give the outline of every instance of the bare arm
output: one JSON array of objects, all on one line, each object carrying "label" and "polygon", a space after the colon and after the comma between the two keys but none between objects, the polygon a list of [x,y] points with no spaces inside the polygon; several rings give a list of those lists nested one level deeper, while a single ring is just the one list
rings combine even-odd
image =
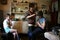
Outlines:
[{"label": "bare arm", "polygon": [[41,25],[38,21],[37,24],[37,25],[43,29],[44,29],[45,25],[45,20]]},{"label": "bare arm", "polygon": [[26,18],[30,18],[36,15],[34,14],[31,15],[26,17]]},{"label": "bare arm", "polygon": [[8,18],[8,22],[7,23],[10,28],[12,25],[12,24]]}]

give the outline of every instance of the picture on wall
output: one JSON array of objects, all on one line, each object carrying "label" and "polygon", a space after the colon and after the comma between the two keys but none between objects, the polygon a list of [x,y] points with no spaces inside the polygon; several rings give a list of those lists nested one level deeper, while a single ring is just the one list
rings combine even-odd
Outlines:
[{"label": "picture on wall", "polygon": [[6,5],[7,4],[7,0],[0,0],[0,4]]}]

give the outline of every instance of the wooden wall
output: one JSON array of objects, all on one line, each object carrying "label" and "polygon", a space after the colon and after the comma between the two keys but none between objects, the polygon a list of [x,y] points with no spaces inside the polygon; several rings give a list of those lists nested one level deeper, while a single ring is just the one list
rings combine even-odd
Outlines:
[{"label": "wooden wall", "polygon": [[[41,5],[43,4],[47,6],[46,10],[47,9],[49,9],[50,1],[38,0],[24,0],[25,3],[25,1],[32,2],[36,2],[38,4],[38,8],[41,9]],[[0,9],[1,9],[5,12],[10,11],[11,5],[11,0],[6,0],[8,1],[7,4],[8,5],[0,5]],[[23,0],[18,0],[16,1],[21,2]]]}]

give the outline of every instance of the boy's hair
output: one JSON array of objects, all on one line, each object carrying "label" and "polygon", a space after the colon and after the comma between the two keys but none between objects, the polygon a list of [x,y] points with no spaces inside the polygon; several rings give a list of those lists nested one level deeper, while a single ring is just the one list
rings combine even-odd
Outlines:
[{"label": "boy's hair", "polygon": [[38,16],[44,17],[43,16],[43,12],[41,11],[39,11],[37,15]]},{"label": "boy's hair", "polygon": [[15,16],[15,14],[13,13],[11,13],[11,16]]}]

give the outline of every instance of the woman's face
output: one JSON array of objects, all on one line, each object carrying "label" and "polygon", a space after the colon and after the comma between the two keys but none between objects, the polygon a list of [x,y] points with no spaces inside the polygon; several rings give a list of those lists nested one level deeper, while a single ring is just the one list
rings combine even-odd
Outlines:
[{"label": "woman's face", "polygon": [[30,11],[33,12],[33,8],[31,7],[30,6]]}]

